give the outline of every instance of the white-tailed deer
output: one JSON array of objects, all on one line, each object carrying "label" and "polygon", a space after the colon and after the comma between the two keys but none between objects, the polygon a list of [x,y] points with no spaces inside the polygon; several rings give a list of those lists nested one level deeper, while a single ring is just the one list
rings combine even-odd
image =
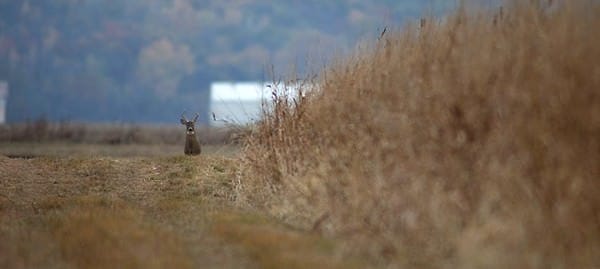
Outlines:
[{"label": "white-tailed deer", "polygon": [[186,119],[184,113],[183,113],[180,120],[181,124],[186,125],[186,136],[184,152],[187,155],[199,155],[201,152],[201,148],[195,134],[195,123],[200,115],[198,113],[191,122]]}]

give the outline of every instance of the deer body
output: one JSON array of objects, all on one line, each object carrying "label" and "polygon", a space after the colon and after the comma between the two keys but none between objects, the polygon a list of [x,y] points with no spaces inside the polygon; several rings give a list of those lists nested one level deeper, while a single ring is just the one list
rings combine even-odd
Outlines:
[{"label": "deer body", "polygon": [[201,148],[196,136],[195,131],[195,123],[197,120],[199,115],[197,113],[195,117],[192,121],[187,120],[183,114],[180,121],[181,123],[182,124],[186,126],[186,136],[184,152],[187,155],[199,155],[201,152]]}]

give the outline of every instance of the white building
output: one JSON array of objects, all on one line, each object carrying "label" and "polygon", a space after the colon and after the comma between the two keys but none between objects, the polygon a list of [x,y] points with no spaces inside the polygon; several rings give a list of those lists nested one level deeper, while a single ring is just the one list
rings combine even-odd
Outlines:
[{"label": "white building", "polygon": [[[209,121],[211,126],[225,126],[231,124],[238,125],[242,125],[254,122],[260,119],[262,108],[272,97],[272,92],[278,87],[271,87],[272,83],[254,82],[234,82],[220,81],[211,83],[211,92]],[[298,88],[297,84],[292,86],[286,85],[287,90],[291,91],[290,98],[296,97]]]},{"label": "white building", "polygon": [[5,81],[0,81],[0,124],[5,124],[6,122],[6,107],[8,95],[8,83]]},{"label": "white building", "polygon": [[210,115],[209,116],[210,126],[222,126],[230,124],[246,124],[258,120],[260,116],[262,102],[270,95],[270,89],[265,83],[255,82],[223,82],[215,82],[211,83]]}]

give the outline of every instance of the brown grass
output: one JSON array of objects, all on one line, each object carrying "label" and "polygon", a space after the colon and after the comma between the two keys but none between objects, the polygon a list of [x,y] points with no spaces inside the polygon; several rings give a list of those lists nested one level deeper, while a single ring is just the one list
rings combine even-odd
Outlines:
[{"label": "brown grass", "polygon": [[[122,145],[61,142],[0,142],[0,154],[15,158],[54,157],[168,157],[181,156],[184,152],[184,144],[130,144]],[[233,144],[214,144],[210,145],[203,145],[203,155],[233,157],[239,153],[241,146]]]},{"label": "brown grass", "polygon": [[317,234],[291,228],[257,211],[241,211],[234,207],[240,160],[204,154],[196,157],[182,156],[174,157],[138,157],[134,158],[92,157],[38,157],[30,159],[8,158],[0,155],[0,268],[278,268],[363,268],[356,259],[340,259],[338,244]]},{"label": "brown grass", "polygon": [[462,9],[442,20],[429,18],[400,32],[384,35],[381,41],[336,64],[321,74],[314,89],[303,98],[290,99],[283,86],[273,96],[273,102],[262,121],[253,132],[245,148],[244,179],[238,185],[243,202],[259,208],[266,208],[287,222],[347,240],[349,253],[367,253],[375,264],[383,266],[485,268],[600,268],[600,32],[600,7],[596,1],[576,1],[530,1],[526,3],[515,1],[502,9],[491,12]]},{"label": "brown grass", "polygon": [[228,201],[233,200],[232,182],[237,166],[233,160],[214,156],[193,158],[187,157],[112,159],[108,158],[59,158],[11,159],[0,156],[0,268],[200,268],[205,266],[212,268],[253,268],[253,263],[239,247],[224,244],[219,236],[211,231],[211,220],[207,216],[228,207]]},{"label": "brown grass", "polygon": [[249,255],[263,268],[358,268],[364,268],[366,264],[356,257],[345,257],[341,259],[335,256],[338,248],[334,241],[325,239],[315,234],[308,234],[304,231],[293,229],[267,218],[245,212],[220,212],[211,216],[215,221],[214,232],[229,242],[243,246]]},{"label": "brown grass", "polygon": [[164,268],[168,267],[191,268],[191,260],[186,254],[180,239],[165,231],[151,225],[144,221],[141,212],[134,209],[122,202],[93,197],[83,197],[73,201],[65,201],[64,203],[73,206],[50,223],[54,226],[51,230],[55,243],[59,245],[62,258],[71,262],[78,268],[105,268],[117,265],[123,268]]},{"label": "brown grass", "polygon": [[[0,125],[0,142],[32,142],[43,143],[62,142],[96,144],[124,145],[133,144],[164,144],[168,145],[183,144],[185,140],[185,128],[179,124],[133,124],[99,123],[57,122],[51,122],[42,118],[34,121],[4,125]],[[216,127],[198,126],[197,131],[199,139],[203,144],[222,144],[237,143],[238,135],[244,132],[245,126],[232,125],[225,127]]]}]

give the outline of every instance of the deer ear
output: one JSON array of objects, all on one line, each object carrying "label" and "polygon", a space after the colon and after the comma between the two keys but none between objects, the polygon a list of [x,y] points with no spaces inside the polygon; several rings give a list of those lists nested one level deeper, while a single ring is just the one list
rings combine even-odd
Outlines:
[{"label": "deer ear", "polygon": [[180,120],[181,124],[186,125],[186,121],[182,118]]}]

